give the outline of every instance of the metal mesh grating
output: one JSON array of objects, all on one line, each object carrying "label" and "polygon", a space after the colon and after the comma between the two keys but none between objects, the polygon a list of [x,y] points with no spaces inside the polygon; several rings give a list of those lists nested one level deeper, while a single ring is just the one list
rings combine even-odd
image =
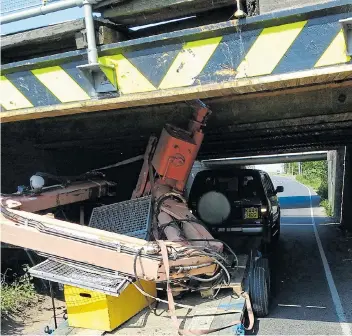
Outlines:
[{"label": "metal mesh grating", "polygon": [[35,7],[43,6],[42,5],[60,1],[62,0],[1,0],[1,15],[10,13],[27,9]]},{"label": "metal mesh grating", "polygon": [[66,264],[49,259],[31,268],[29,271],[32,276],[64,284],[67,284],[91,290],[96,290],[111,295],[117,296],[126,288],[129,283],[129,281],[113,272],[109,271],[105,272],[98,268],[88,264],[84,266],[79,265]]},{"label": "metal mesh grating", "polygon": [[149,233],[151,205],[151,196],[144,197],[118,203],[94,208],[91,216],[89,226],[95,228],[107,231],[126,235],[148,240],[149,238]]}]

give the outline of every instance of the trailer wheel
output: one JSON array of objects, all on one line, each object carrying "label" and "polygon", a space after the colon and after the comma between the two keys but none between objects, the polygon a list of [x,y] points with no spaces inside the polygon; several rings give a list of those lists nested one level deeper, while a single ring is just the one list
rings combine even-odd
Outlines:
[{"label": "trailer wheel", "polygon": [[269,314],[269,309],[270,283],[270,275],[268,263],[268,260],[264,258],[259,258],[255,263],[251,276],[249,284],[249,292],[252,303],[253,310],[255,314],[259,317],[263,317]]}]

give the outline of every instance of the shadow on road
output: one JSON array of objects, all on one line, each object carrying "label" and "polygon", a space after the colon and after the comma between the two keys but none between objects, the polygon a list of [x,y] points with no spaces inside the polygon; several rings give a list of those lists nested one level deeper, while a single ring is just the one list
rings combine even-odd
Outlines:
[{"label": "shadow on road", "polygon": [[291,225],[298,224],[303,225],[301,224],[308,225],[312,225],[312,218],[309,216],[283,216],[281,220],[281,225]]},{"label": "shadow on road", "polygon": [[[280,203],[281,209],[297,209],[310,208],[310,196],[282,196],[284,197],[279,197],[279,201]],[[319,207],[320,201],[320,196],[316,195],[311,195],[312,201],[312,206],[315,207]]]}]

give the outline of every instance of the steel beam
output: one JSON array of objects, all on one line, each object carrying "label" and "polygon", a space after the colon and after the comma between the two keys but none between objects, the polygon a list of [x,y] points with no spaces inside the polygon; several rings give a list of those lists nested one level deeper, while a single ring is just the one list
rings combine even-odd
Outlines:
[{"label": "steel beam", "polygon": [[2,198],[3,204],[15,204],[15,208],[30,212],[37,212],[41,210],[51,209],[56,207],[102,197],[109,195],[109,189],[116,184],[103,180],[97,180],[95,181],[91,181],[74,183],[66,187],[57,187],[52,190],[44,191],[40,194],[28,196],[11,196]]},{"label": "steel beam", "polygon": [[[342,1],[277,14],[274,19],[269,15],[261,15],[241,20],[236,20],[105,45],[100,48],[98,60],[107,79],[99,92],[112,91],[98,95],[100,100],[90,99],[95,96],[90,83],[81,74],[77,66],[87,63],[87,50],[76,51],[3,65],[1,81],[1,105],[6,114],[3,114],[3,121],[11,121],[61,115],[174,102],[202,98],[237,95],[253,92],[278,90],[289,87],[299,87],[321,83],[330,83],[350,78],[352,67],[349,63],[351,58],[346,53],[345,41],[340,21],[351,16],[352,7],[349,1]],[[109,98],[117,88],[116,98]]]},{"label": "steel beam", "polygon": [[[96,229],[62,221],[26,212],[11,210],[11,212],[17,215],[22,216],[28,220],[33,219],[42,226],[52,229],[51,233],[42,231],[36,228],[21,224],[5,218],[4,214],[0,212],[1,242],[26,248],[58,257],[102,267],[134,276],[134,261],[136,252],[142,247],[146,247],[146,241],[144,240],[115,233]],[[138,277],[148,280],[161,281],[166,281],[166,276],[165,265],[163,265],[161,256],[158,254],[142,254],[139,259],[136,265],[136,273]],[[170,267],[183,266],[202,265],[198,268],[192,269],[186,273],[193,275],[208,273],[213,273],[216,268],[212,258],[207,256],[191,256],[187,255],[174,260],[169,261]],[[116,249],[107,248],[106,243],[111,243],[127,247],[123,252],[116,248]],[[185,277],[185,273],[172,271],[169,276],[174,279]],[[184,247],[177,243],[167,242],[167,246],[172,246],[176,251]],[[127,253],[127,248],[134,250],[134,253]],[[99,241],[101,244],[93,244],[92,241]],[[208,263],[212,264],[207,266],[201,266]]]},{"label": "steel beam", "polygon": [[302,153],[281,154],[273,155],[254,156],[242,157],[237,157],[225,159],[221,159],[207,160],[202,161],[206,166],[213,167],[219,166],[238,165],[244,165],[267,164],[280,163],[295,162],[314,161],[327,160],[327,151],[318,151],[320,152]]}]

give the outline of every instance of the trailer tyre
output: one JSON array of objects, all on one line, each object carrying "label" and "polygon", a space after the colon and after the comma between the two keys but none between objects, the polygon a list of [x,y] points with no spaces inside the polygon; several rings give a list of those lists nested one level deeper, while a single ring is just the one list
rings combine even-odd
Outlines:
[{"label": "trailer tyre", "polygon": [[269,309],[270,283],[270,276],[268,264],[268,259],[260,259],[256,261],[256,262],[251,275],[249,286],[249,292],[251,300],[254,313],[259,317],[263,317],[269,314]]},{"label": "trailer tyre", "polygon": [[262,268],[265,270],[265,275],[268,289],[269,299],[271,296],[271,281],[269,264],[269,260],[266,258],[261,258],[256,261],[255,267]]}]

